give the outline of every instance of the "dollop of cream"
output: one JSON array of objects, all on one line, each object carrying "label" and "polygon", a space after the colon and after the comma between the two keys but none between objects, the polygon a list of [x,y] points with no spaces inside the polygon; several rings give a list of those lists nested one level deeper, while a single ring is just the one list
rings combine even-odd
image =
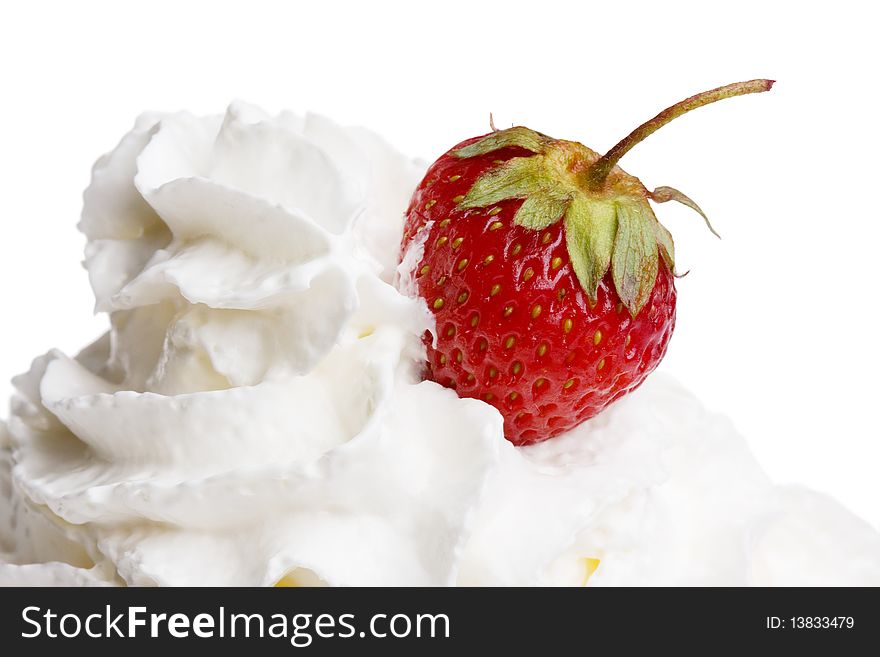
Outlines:
[{"label": "dollop of cream", "polygon": [[410,296],[414,251],[397,264],[404,208],[423,170],[367,130],[341,127],[318,115],[270,114],[237,102],[223,116],[143,115],[115,149],[96,162],[79,226],[87,237],[86,264],[99,311],[109,314],[110,330],[74,358],[52,350],[16,379],[8,426],[0,423],[0,583],[32,585],[399,585],[880,584],[880,535],[827,497],[800,489],[773,486],[726,418],[709,413],[676,382],[656,374],[638,391],[561,438],[518,450],[503,438],[501,416],[491,407],[421,379],[422,334],[433,326],[426,305]]}]

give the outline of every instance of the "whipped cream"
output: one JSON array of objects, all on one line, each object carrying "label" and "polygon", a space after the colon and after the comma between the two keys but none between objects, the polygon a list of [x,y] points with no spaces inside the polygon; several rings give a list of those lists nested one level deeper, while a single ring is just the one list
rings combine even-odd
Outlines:
[{"label": "whipped cream", "polygon": [[708,412],[676,382],[655,373],[642,388],[574,431],[534,447],[516,448],[502,438],[502,417],[490,406],[420,379],[423,332],[433,327],[426,305],[406,294],[419,243],[397,264],[404,209],[423,169],[364,129],[343,128],[319,116],[270,115],[237,102],[223,116],[143,115],[115,149],[96,163],[79,227],[87,235],[86,263],[98,310],[110,318],[110,330],[73,359],[52,350],[16,379],[8,426],[0,425],[0,583],[100,585],[399,585],[880,584],[880,537],[875,530],[823,495],[771,483],[727,419]]}]

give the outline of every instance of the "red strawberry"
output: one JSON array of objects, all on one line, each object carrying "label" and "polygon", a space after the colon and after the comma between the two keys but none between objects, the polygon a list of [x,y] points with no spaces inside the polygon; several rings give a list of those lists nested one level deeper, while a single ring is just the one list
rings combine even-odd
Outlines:
[{"label": "red strawberry", "polygon": [[667,186],[648,191],[641,182],[615,165],[630,148],[669,121],[692,109],[727,97],[768,90],[773,81],[756,80],[707,91],[669,108],[635,130],[603,157],[579,143],[554,139],[518,126],[462,142],[435,161],[414,193],[407,214],[402,247],[404,253],[415,240],[425,248],[415,272],[418,291],[436,316],[436,342],[427,334],[428,378],[457,390],[460,396],[480,398],[496,407],[504,417],[506,437],[518,446],[544,440],[574,427],[640,385],[662,359],[675,323],[674,254],[672,236],[657,220],[648,202],[679,201],[704,214],[689,198]]}]

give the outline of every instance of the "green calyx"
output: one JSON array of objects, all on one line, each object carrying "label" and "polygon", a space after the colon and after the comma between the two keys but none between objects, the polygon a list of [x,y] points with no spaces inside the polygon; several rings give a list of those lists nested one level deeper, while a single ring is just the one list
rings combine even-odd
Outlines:
[{"label": "green calyx", "polygon": [[453,154],[458,157],[472,157],[510,146],[517,146],[532,151],[532,155],[512,158],[488,172],[476,181],[459,205],[463,208],[483,208],[511,199],[525,199],[514,216],[514,224],[532,230],[541,231],[561,220],[564,224],[568,254],[575,274],[589,298],[595,302],[599,283],[610,268],[618,295],[634,317],[647,302],[657,276],[660,251],[671,269],[675,265],[672,239],[669,233],[658,221],[648,203],[648,192],[636,178],[617,171],[606,187],[597,192],[588,189],[585,178],[590,165],[598,161],[600,155],[578,143],[551,139],[526,128],[516,127],[493,134]]},{"label": "green calyx", "polygon": [[603,157],[579,143],[554,139],[524,127],[515,127],[495,132],[451,154],[456,157],[467,158],[481,156],[508,147],[518,147],[532,154],[509,159],[482,175],[459,203],[460,209],[485,208],[506,200],[523,199],[514,217],[514,224],[532,230],[543,230],[561,220],[564,224],[568,254],[575,274],[590,300],[595,302],[599,284],[610,268],[615,289],[624,305],[634,318],[649,300],[657,276],[660,257],[674,273],[674,246],[671,234],[657,219],[649,202],[677,201],[697,211],[715,233],[700,207],[684,194],[670,187],[659,187],[650,193],[638,179],[616,167],[616,161],[637,142],[677,116],[697,107],[725,98],[770,89],[771,81],[757,80],[724,87],[692,97],[667,110],[637,129]]}]

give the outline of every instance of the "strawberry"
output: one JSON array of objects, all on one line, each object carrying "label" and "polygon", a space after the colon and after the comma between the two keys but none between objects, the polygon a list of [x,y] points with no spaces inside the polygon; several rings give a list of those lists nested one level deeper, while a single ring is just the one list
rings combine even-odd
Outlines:
[{"label": "strawberry", "polygon": [[424,251],[414,270],[417,290],[435,316],[435,335],[426,334],[428,378],[457,391],[460,396],[479,398],[499,409],[504,419],[505,436],[516,445],[535,443],[567,431],[640,385],[664,356],[675,324],[674,246],[670,233],[657,221],[649,202],[679,201],[705,216],[692,200],[670,186],[650,190],[615,164],[631,147],[674,118],[690,110],[727,97],[769,90],[773,81],[753,80],[708,91],[674,105],[635,130],[603,156],[576,142],[557,140],[521,126],[462,141],[434,162],[410,199],[402,244],[402,255],[415,244]]}]

